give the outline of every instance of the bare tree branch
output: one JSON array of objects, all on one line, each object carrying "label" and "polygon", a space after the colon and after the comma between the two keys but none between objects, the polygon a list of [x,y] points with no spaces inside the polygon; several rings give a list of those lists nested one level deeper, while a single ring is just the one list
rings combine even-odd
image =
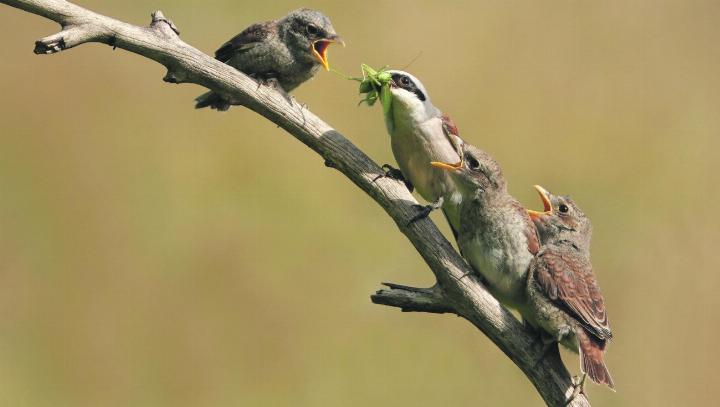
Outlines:
[{"label": "bare tree branch", "polygon": [[377,202],[395,222],[402,233],[408,238],[436,276],[438,284],[430,289],[419,289],[391,284],[371,297],[375,303],[398,307],[406,311],[454,313],[470,321],[485,334],[522,370],[549,406],[590,406],[582,393],[567,403],[574,390],[569,374],[556,352],[545,354],[532,333],[521,324],[490,295],[470,272],[468,266],[429,219],[407,224],[417,214],[412,205],[417,203],[403,183],[382,177],[382,169],[342,135],[309,111],[289,102],[272,88],[260,86],[246,75],[179,40],[177,27],[159,11],[152,14],[152,21],[149,27],[134,26],[93,12],[63,0],[0,0],[0,2],[47,18],[60,24],[63,30],[40,40],[34,45],[37,54],[53,54],[87,42],[98,42],[129,51],[159,62],[169,70],[164,81],[175,83],[195,83],[206,87],[244,105],[281,127],[320,155],[328,166],[336,168]]},{"label": "bare tree branch", "polygon": [[449,301],[445,298],[441,288],[437,285],[430,288],[418,288],[389,283],[382,283],[390,289],[381,289],[371,296],[372,303],[386,305],[400,308],[404,312],[450,313],[456,313],[449,305]]}]

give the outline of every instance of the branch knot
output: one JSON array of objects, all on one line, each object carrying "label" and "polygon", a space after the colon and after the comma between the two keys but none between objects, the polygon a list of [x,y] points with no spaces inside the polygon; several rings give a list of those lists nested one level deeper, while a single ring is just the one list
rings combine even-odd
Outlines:
[{"label": "branch knot", "polygon": [[[178,36],[180,35],[180,32],[176,25],[171,20],[166,18],[161,10],[155,10],[151,15],[152,20],[151,25],[152,28],[158,28],[162,31],[164,29],[159,27],[166,27],[170,28],[175,35]],[[165,23],[165,25],[158,25],[161,23]]]}]

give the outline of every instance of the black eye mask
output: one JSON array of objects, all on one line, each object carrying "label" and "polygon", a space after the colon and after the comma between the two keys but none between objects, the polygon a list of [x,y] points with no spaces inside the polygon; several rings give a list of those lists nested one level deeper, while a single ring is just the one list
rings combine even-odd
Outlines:
[{"label": "black eye mask", "polygon": [[401,74],[392,74],[392,79],[395,84],[400,88],[408,91],[416,95],[420,101],[426,101],[426,97],[423,93],[408,76]]}]

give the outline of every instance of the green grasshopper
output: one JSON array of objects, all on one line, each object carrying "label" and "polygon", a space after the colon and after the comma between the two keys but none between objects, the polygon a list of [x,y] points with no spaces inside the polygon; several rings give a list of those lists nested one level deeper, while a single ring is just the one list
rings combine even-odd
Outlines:
[{"label": "green grasshopper", "polygon": [[380,99],[385,114],[389,114],[392,100],[392,96],[390,92],[390,83],[393,81],[391,75],[388,71],[388,67],[386,66],[378,70],[374,69],[368,65],[363,63],[361,66],[363,78],[350,78],[360,82],[359,93],[365,95],[360,104],[364,102],[371,106],[379,99]]}]

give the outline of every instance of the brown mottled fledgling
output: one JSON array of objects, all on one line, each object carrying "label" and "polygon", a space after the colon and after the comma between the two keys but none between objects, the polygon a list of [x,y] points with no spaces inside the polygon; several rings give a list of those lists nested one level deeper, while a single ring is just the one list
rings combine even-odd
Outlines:
[{"label": "brown mottled fledgling", "polygon": [[536,226],[541,240],[541,247],[531,266],[527,281],[528,307],[523,316],[531,325],[542,328],[556,341],[580,354],[582,372],[595,382],[614,388],[614,384],[604,360],[607,343],[612,337],[602,294],[593,272],[590,260],[590,244],[592,229],[590,221],[569,197],[553,195],[540,186],[536,186],[544,205],[544,212],[528,211]]},{"label": "brown mottled fledgling", "polygon": [[[292,12],[282,19],[253,24],[221,46],[214,54],[217,59],[247,74],[262,83],[273,85],[284,93],[288,93],[315,75],[321,66],[328,70],[327,48],[333,43],[343,43],[328,18],[321,12],[308,9],[299,9]],[[228,110],[232,102],[214,92],[208,92],[196,98],[196,108],[210,107],[222,111]]]}]

